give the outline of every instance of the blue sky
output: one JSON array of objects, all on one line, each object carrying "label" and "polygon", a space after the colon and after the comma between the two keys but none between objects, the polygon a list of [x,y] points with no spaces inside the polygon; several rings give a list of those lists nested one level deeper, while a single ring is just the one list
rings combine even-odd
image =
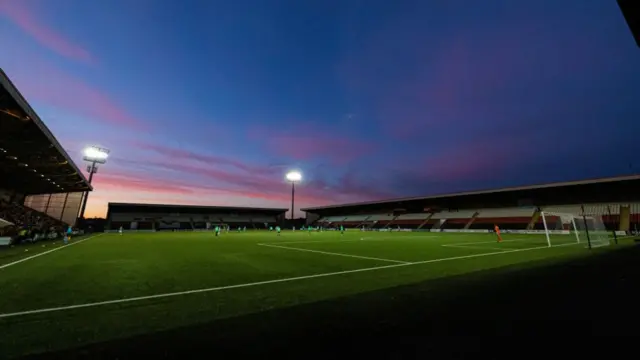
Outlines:
[{"label": "blue sky", "polygon": [[626,174],[638,171],[640,99],[640,54],[615,2],[606,0],[522,1],[291,1],[283,0],[195,1],[166,1],[0,0],[0,64],[76,161],[81,162],[81,148],[94,143],[112,149],[112,158],[96,177],[87,215],[104,215],[108,201],[190,204],[288,207],[289,189],[283,178],[288,168],[302,169],[305,179],[299,188],[296,204],[300,207]]}]

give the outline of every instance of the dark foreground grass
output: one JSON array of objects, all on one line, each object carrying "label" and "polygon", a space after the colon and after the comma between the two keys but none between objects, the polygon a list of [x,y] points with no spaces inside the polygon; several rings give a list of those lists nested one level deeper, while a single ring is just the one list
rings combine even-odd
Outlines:
[{"label": "dark foreground grass", "polygon": [[[624,285],[638,277],[623,264],[638,253],[632,246],[621,252],[602,249],[590,253],[580,245],[541,249],[539,237],[518,237],[499,245],[488,235],[410,234],[358,234],[285,234],[280,238],[264,233],[230,234],[218,239],[208,234],[183,233],[113,236],[107,235],[3,269],[0,273],[0,314],[10,314],[23,311],[175,292],[339,272],[345,273],[175,296],[0,318],[0,354],[6,357],[45,352],[45,358],[124,358],[136,356],[183,357],[187,355],[218,356],[270,354],[310,357],[300,349],[313,349],[313,354],[328,354],[349,349],[376,353],[408,351],[397,342],[410,342],[417,352],[434,350],[425,335],[538,333],[576,326],[582,336],[592,332],[610,333],[610,324],[632,298]],[[349,255],[418,263],[410,264],[343,256]],[[257,243],[304,249],[314,252],[267,247]],[[617,306],[609,309],[614,298]]]}]

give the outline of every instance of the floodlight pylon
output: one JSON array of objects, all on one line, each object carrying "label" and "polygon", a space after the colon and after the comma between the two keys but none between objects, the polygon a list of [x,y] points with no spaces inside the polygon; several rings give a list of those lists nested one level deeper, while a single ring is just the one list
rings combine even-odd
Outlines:
[{"label": "floodlight pylon", "polygon": [[302,179],[302,174],[298,171],[289,171],[286,175],[286,179],[290,182],[292,186],[291,191],[291,217],[292,223],[294,220],[295,198],[295,183],[301,181]]},{"label": "floodlight pylon", "polygon": [[[89,163],[87,170],[89,173],[88,183],[91,184],[94,175],[98,169],[97,164],[105,164],[109,155],[110,150],[102,148],[95,146],[91,146],[84,149],[83,154],[83,160]],[[86,208],[89,193],[90,192],[86,191],[83,197],[83,201],[80,213],[77,220],[84,220],[84,216]]]}]

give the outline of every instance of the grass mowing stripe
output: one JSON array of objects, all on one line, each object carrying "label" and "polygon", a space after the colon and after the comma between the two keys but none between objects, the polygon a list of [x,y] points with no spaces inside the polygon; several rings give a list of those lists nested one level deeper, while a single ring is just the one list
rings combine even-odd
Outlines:
[{"label": "grass mowing stripe", "polygon": [[[537,247],[505,251],[484,253],[428,260],[409,263],[397,264],[334,272],[303,276],[271,280],[249,283],[193,290],[129,298],[65,306],[39,309],[9,313],[0,314],[0,319],[5,318],[61,311],[93,307],[147,300],[172,297],[201,293],[220,291],[272,284],[325,277],[364,272],[407,266],[417,265],[457,260],[473,258],[536,250],[549,249],[548,246]],[[574,244],[563,244],[566,245],[576,245]]]},{"label": "grass mowing stripe", "polygon": [[104,234],[100,234],[98,235],[90,236],[90,237],[71,243],[65,246],[65,245],[61,246],[57,248],[33,255],[26,258],[15,261],[4,265],[0,265],[0,270],[20,263],[39,257],[68,247],[75,245],[96,237],[103,235]]},{"label": "grass mowing stripe", "polygon": [[307,252],[322,254],[329,255],[346,257],[362,259],[370,260],[374,260],[402,264],[409,264],[411,262],[388,259],[373,257],[346,254],[340,253],[330,252],[315,250],[290,247],[269,244],[259,243],[257,245],[282,249],[289,250]]}]

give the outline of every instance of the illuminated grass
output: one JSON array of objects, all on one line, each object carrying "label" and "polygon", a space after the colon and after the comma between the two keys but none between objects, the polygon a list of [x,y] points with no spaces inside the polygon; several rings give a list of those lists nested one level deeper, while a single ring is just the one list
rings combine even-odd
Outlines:
[{"label": "illuminated grass", "polygon": [[[272,233],[263,232],[229,233],[217,238],[210,233],[178,232],[116,235],[110,234],[0,270],[0,332],[0,346],[9,356],[68,348],[89,343],[193,325],[255,312],[309,303],[515,264],[526,267],[583,256],[587,253],[582,246],[544,247],[545,239],[539,236],[505,235],[505,243],[497,244],[491,234],[374,233],[351,231],[343,235],[333,232],[316,233],[286,232],[279,237]],[[12,253],[0,254],[0,261],[15,261],[26,254],[14,249]],[[133,298],[191,291],[208,288],[204,292],[138,299]],[[55,311],[33,314],[18,313],[51,308],[62,308]],[[95,304],[84,308],[67,308],[84,304]],[[123,302],[100,304],[104,302],[124,300]]]}]

